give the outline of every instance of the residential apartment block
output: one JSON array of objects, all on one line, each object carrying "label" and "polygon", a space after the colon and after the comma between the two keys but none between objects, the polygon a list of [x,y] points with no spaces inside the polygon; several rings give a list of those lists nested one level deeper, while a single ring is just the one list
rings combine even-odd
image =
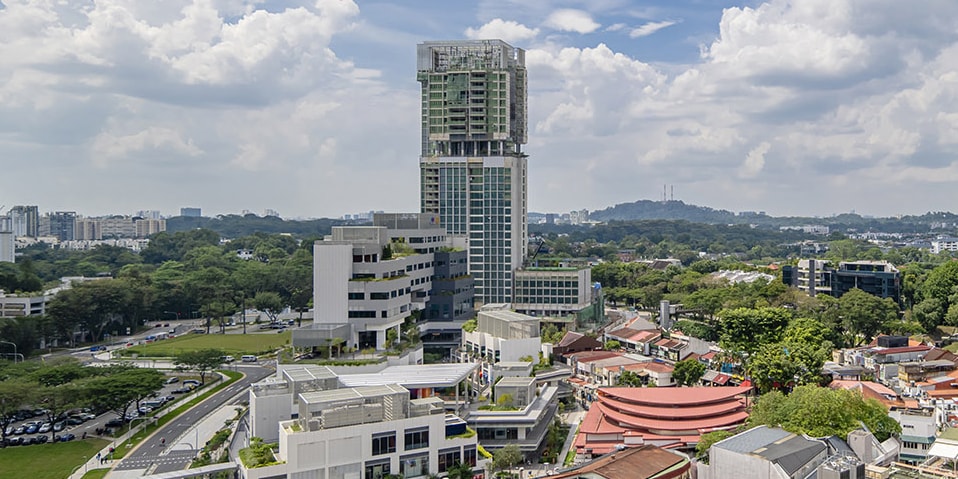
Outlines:
[{"label": "residential apartment block", "polygon": [[421,83],[422,111],[420,171],[422,212],[435,214],[457,244],[467,248],[469,271],[475,279],[476,296],[484,304],[510,302],[513,283],[513,274],[527,255],[528,220],[527,205],[527,159],[520,146],[527,142],[527,85],[524,51],[499,40],[426,41],[417,46],[417,79]]},{"label": "residential apartment block", "polygon": [[782,271],[782,281],[786,284],[796,287],[812,296],[819,294],[828,294],[836,298],[853,289],[858,288],[870,294],[883,298],[892,298],[895,302],[900,302],[900,290],[901,276],[897,268],[887,262],[869,261],[841,262],[836,270],[823,260],[809,259],[799,261],[797,266],[783,266]]}]

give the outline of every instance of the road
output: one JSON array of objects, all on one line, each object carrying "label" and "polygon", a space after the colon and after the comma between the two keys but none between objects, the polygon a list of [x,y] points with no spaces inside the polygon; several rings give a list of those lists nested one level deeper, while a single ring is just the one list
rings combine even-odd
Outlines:
[{"label": "road", "polygon": [[[259,381],[275,371],[261,366],[239,366],[235,369],[244,373],[245,377],[214,395],[195,407],[166,424],[149,438],[141,443],[137,449],[118,464],[113,470],[147,469],[153,464],[157,465],[154,473],[166,472],[185,469],[202,447],[200,444],[191,444],[195,448],[188,450],[179,450],[161,454],[165,448],[171,447],[176,439],[188,431],[192,426],[240,392],[247,389],[251,383]],[[209,438],[201,438],[205,442]]]}]

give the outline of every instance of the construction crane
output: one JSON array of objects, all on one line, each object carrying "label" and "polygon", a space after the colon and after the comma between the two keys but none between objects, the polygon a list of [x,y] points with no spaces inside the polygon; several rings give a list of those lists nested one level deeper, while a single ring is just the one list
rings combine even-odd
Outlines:
[{"label": "construction crane", "polygon": [[541,237],[537,237],[537,245],[535,250],[529,258],[528,261],[532,266],[537,266],[537,262],[535,262],[535,259],[545,243],[544,239]]}]

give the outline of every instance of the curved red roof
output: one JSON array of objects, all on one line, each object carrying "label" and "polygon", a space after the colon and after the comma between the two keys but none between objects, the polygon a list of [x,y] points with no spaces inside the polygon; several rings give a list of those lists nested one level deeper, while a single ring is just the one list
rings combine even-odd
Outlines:
[{"label": "curved red roof", "polygon": [[616,400],[610,397],[604,397],[600,396],[599,401],[604,405],[614,410],[631,415],[650,418],[663,418],[686,419],[704,418],[731,413],[740,410],[744,410],[744,404],[739,400],[734,398],[724,402],[698,406],[681,407],[659,406],[652,406],[628,403]]},{"label": "curved red roof", "polygon": [[748,413],[744,411],[739,411],[712,417],[683,420],[672,420],[654,419],[629,415],[614,410],[600,403],[593,403],[591,407],[597,407],[602,414],[621,425],[642,429],[659,431],[674,432],[678,435],[683,432],[717,428],[737,424],[745,421],[748,417]]},{"label": "curved red roof", "polygon": [[751,387],[699,387],[657,388],[613,387],[607,387],[598,389],[598,395],[617,399],[623,402],[641,405],[667,407],[703,405],[728,401],[736,396],[744,394],[751,390]]}]

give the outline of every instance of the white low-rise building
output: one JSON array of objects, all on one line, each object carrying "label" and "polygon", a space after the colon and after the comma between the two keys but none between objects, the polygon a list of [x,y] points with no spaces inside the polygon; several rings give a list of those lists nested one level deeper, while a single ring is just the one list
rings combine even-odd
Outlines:
[{"label": "white low-rise building", "polygon": [[[296,393],[297,418],[278,423],[278,451],[275,455],[276,465],[251,468],[241,464],[241,474],[244,479],[260,479],[282,477],[301,479],[381,479],[389,475],[401,475],[408,478],[443,474],[459,462],[475,468],[482,467],[475,432],[469,429],[461,418],[445,412],[443,400],[437,397],[411,399],[409,390],[395,383],[375,386],[347,387],[325,390],[304,390]],[[305,389],[317,386],[330,378],[318,378],[297,383]]]}]

